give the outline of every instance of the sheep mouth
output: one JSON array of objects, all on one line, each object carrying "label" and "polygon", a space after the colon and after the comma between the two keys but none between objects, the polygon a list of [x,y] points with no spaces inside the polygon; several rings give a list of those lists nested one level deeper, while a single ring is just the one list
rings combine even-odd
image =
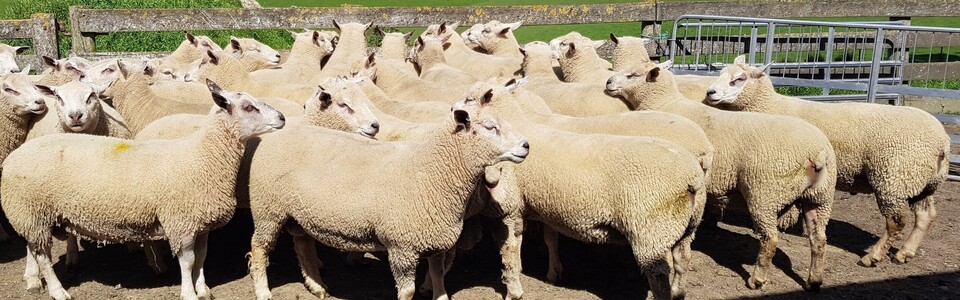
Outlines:
[{"label": "sheep mouth", "polygon": [[80,123],[69,124],[69,129],[70,129],[76,132],[82,131],[84,128],[84,124]]},{"label": "sheep mouth", "polygon": [[48,109],[44,106],[40,106],[35,108],[29,108],[28,106],[28,111],[33,114],[43,114]]},{"label": "sheep mouth", "polygon": [[528,155],[530,153],[518,154],[510,152],[502,156],[501,155],[501,159],[509,161],[516,163],[520,163],[524,161]]},{"label": "sheep mouth", "polygon": [[364,137],[373,139],[376,135],[379,132],[374,131],[373,133],[368,133],[367,131],[363,130],[357,130],[358,134]]},{"label": "sheep mouth", "polygon": [[613,96],[617,96],[621,90],[620,88],[609,88],[609,87],[604,90],[604,92],[608,95]]}]

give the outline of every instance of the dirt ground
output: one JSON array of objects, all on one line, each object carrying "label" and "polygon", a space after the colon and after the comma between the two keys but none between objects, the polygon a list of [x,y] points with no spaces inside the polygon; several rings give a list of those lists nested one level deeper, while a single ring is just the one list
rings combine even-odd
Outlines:
[{"label": "dirt ground", "polygon": [[[827,265],[823,290],[817,294],[806,293],[800,287],[809,263],[808,241],[794,228],[782,234],[770,281],[762,291],[749,290],[744,283],[755,260],[758,244],[744,218],[727,215],[718,228],[701,228],[696,237],[687,296],[694,299],[766,298],[793,299],[960,299],[960,220],[960,183],[948,182],[936,193],[939,216],[915,258],[903,265],[894,264],[888,259],[873,268],[860,267],[856,263],[867,247],[877,240],[884,224],[872,195],[838,193],[828,229]],[[637,299],[647,294],[646,284],[626,246],[608,245],[590,245],[562,238],[560,244],[565,269],[562,281],[556,286],[545,282],[547,260],[542,240],[534,224],[524,237],[522,282],[526,299]],[[170,269],[165,275],[154,275],[140,252],[127,253],[124,246],[112,245],[82,250],[80,268],[67,271],[64,265],[64,242],[54,242],[55,272],[75,299],[179,299],[179,274],[176,261],[172,256],[165,259]],[[247,275],[245,255],[248,251],[252,224],[248,212],[240,211],[227,226],[212,233],[206,268],[207,281],[217,299],[253,299],[252,282]],[[359,266],[347,267],[338,251],[320,247],[320,256],[327,266],[321,273],[334,299],[395,299],[393,281],[386,261],[370,256]],[[497,249],[488,237],[472,251],[460,256],[446,280],[448,291],[454,299],[501,299],[506,289],[500,282],[500,263]],[[274,299],[314,299],[303,286],[290,239],[284,235],[271,257],[268,274]],[[22,277],[24,265],[24,244],[22,240],[0,243],[0,299],[49,299],[45,292],[41,295],[26,293]],[[417,283],[422,282],[426,264],[422,261]],[[952,134],[960,133],[960,128],[950,128]]]}]

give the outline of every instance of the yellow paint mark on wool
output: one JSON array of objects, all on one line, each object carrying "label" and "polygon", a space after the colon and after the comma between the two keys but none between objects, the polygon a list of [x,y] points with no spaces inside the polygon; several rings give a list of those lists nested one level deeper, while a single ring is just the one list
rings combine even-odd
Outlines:
[{"label": "yellow paint mark on wool", "polygon": [[114,150],[113,148],[112,154],[116,155],[126,151],[131,147],[131,145],[126,143],[118,143],[114,145]]}]

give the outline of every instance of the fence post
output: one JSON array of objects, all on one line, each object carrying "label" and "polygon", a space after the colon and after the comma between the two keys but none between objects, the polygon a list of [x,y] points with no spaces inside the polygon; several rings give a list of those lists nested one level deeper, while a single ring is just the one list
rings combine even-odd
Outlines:
[{"label": "fence post", "polygon": [[878,81],[880,67],[880,63],[883,52],[883,44],[884,33],[883,29],[878,28],[874,42],[873,54],[870,77],[867,93],[867,101],[870,103],[876,103],[876,89]]},{"label": "fence post", "polygon": [[38,70],[43,66],[42,61],[42,56],[48,56],[54,58],[59,58],[59,54],[58,37],[57,33],[58,27],[54,15],[47,13],[36,13],[31,16],[31,25],[33,45],[33,49],[36,56],[36,65],[33,66]]},{"label": "fence post", "polygon": [[76,11],[87,7],[81,6],[69,6],[69,18],[71,26],[71,32],[72,50],[79,54],[95,52],[94,43],[92,36],[84,36],[81,31],[78,25],[79,24],[80,14]]}]

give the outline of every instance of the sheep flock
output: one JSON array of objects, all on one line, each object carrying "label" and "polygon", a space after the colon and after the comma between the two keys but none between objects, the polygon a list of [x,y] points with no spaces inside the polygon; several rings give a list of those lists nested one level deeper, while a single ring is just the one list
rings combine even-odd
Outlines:
[{"label": "sheep flock", "polygon": [[[869,268],[883,261],[892,246],[900,249],[891,259],[902,264],[913,258],[937,215],[935,196],[949,169],[950,138],[934,116],[914,108],[858,103],[816,103],[777,94],[763,66],[747,65],[741,57],[715,77],[673,75],[670,62],[651,62],[641,38],[610,36],[616,47],[613,62],[600,58],[595,41],[573,32],[549,41],[519,44],[513,34],[522,24],[493,21],[458,32],[458,23],[431,24],[422,34],[387,32],[368,24],[332,22],[337,31],[290,32],[295,41],[288,56],[252,39],[232,37],[225,47],[189,33],[174,52],[162,58],[89,60],[71,53],[65,58],[42,57],[46,68],[34,75],[13,60],[27,49],[0,44],[0,113],[4,114],[0,146],[0,207],[9,228],[0,227],[0,242],[18,235],[27,241],[24,288],[59,300],[72,298],[52,270],[51,243],[67,242],[66,266],[80,265],[78,239],[142,247],[151,268],[159,274],[169,269],[158,257],[175,255],[179,264],[181,299],[212,299],[204,272],[209,233],[225,225],[238,209],[251,211],[254,229],[246,262],[256,299],[270,299],[269,256],[282,232],[291,234],[305,289],[323,299],[330,289],[321,278],[316,242],[341,251],[347,261],[365,253],[385,252],[399,299],[412,299],[416,293],[448,300],[443,280],[459,251],[472,248],[488,230],[500,251],[505,299],[522,299],[520,251],[527,222],[542,223],[549,267],[545,278],[555,284],[564,275],[557,240],[560,235],[586,243],[628,245],[654,299],[684,299],[693,241],[699,225],[714,226],[724,211],[746,208],[759,244],[755,263],[745,284],[759,290],[767,283],[780,231],[799,223],[808,237],[811,257],[802,288],[816,293],[828,278],[824,265],[856,263]],[[886,229],[859,262],[835,261],[824,256],[835,191],[875,194]],[[900,246],[907,207],[915,214],[916,224]],[[421,257],[429,264],[426,279],[417,286],[416,271]],[[380,34],[383,44],[368,52],[366,34]],[[476,222],[480,216],[496,222]]]}]

